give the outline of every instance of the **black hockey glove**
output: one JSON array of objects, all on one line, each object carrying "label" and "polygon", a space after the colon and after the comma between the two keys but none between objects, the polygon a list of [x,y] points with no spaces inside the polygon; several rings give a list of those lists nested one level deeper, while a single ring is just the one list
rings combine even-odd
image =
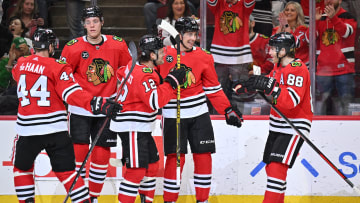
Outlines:
[{"label": "black hockey glove", "polygon": [[249,78],[248,82],[251,87],[250,89],[253,89],[264,92],[266,95],[270,95],[276,98],[279,96],[280,92],[281,89],[279,88],[275,78],[269,78],[264,76],[258,75],[254,75]]},{"label": "black hockey glove", "polygon": [[96,115],[103,114],[107,116],[108,117],[115,117],[117,112],[118,112],[123,109],[122,108],[120,104],[112,100],[103,98],[101,97],[93,97],[93,98],[90,103],[93,114]]},{"label": "black hockey glove", "polygon": [[248,80],[247,81],[243,80],[239,80],[241,81],[234,81],[233,84],[233,89],[237,95],[238,94],[251,93],[255,92],[254,88],[253,90],[252,87],[252,82]]},{"label": "black hockey glove", "polygon": [[185,81],[186,73],[186,69],[184,67],[180,67],[179,69],[174,68],[172,69],[164,80],[165,81],[170,83],[174,90],[175,89],[176,89],[178,85],[183,85]]},{"label": "black hockey glove", "polygon": [[237,108],[229,107],[225,110],[225,114],[226,122],[228,125],[232,125],[238,127],[239,129],[242,125],[243,119],[242,114]]}]

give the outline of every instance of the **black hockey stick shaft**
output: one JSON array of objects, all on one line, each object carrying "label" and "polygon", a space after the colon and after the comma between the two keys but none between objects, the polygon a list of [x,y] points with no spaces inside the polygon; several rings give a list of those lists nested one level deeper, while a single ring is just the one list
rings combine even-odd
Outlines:
[{"label": "black hockey stick shaft", "polygon": [[[180,185],[181,174],[180,151],[181,147],[180,146],[181,128],[180,106],[180,92],[181,88],[179,84],[177,87],[177,108],[176,127],[177,132],[176,137],[176,166],[177,164],[176,173],[176,181],[177,185]],[[180,69],[180,37],[178,34],[175,39],[177,43],[177,67],[175,68]]]},{"label": "black hockey stick shaft", "polygon": [[336,171],[338,175],[342,177],[349,186],[354,189],[358,192],[358,190],[350,180],[333,164],[317,147],[300,131],[284,114],[265,96],[263,92],[258,92],[268,104],[270,104],[273,109],[287,122],[305,142],[310,145],[310,147],[322,157],[328,165]]},{"label": "black hockey stick shaft", "polygon": [[[76,176],[70,187],[70,188],[63,202],[66,203],[70,195],[70,194],[74,187],[77,181],[80,176],[81,172],[85,166],[87,161],[89,158],[96,144],[109,120],[111,120],[107,116],[104,122],[96,135],[94,140],[92,142],[89,150],[81,166],[77,172]],[[129,44],[129,48],[132,58],[132,62],[131,67],[128,73],[125,78],[122,82],[117,93],[115,99],[116,103],[129,77],[135,66],[137,58],[137,51],[135,43],[132,40]]]}]

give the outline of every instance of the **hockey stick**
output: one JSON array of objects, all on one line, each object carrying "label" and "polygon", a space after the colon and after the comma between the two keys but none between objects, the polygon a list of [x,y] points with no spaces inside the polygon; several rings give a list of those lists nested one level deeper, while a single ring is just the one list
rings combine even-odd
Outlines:
[{"label": "hockey stick", "polygon": [[[78,171],[74,180],[71,185],[69,190],[64,200],[64,203],[66,203],[67,199],[68,199],[70,194],[74,187],[79,177],[81,172],[85,166],[87,161],[89,158],[97,142],[105,127],[109,121],[109,117],[106,117],[105,121],[104,122],[96,135],[94,140],[93,140],[90,148],[81,166]],[[119,89],[114,100],[116,102],[118,99],[129,77],[135,66],[137,58],[137,51],[135,43],[132,40],[129,44],[129,50],[131,54],[132,59],[132,63],[129,71],[119,87]]]},{"label": "hockey stick", "polygon": [[[180,138],[181,134],[180,132],[181,128],[180,115],[180,91],[181,89],[179,84],[177,87],[177,105],[176,130],[177,134],[176,135],[176,166],[177,164],[176,173],[176,185],[180,185],[181,166],[180,161]],[[166,21],[161,19],[157,19],[156,23],[160,29],[162,29],[166,31],[175,39],[177,47],[177,69],[180,69],[180,36],[176,29],[169,23]]]},{"label": "hockey stick", "polygon": [[271,101],[265,96],[263,92],[258,92],[265,101],[269,104],[270,104],[273,109],[290,125],[303,140],[309,144],[311,148],[321,156],[330,167],[336,171],[338,175],[342,177],[345,182],[357,193],[360,194],[360,190],[340,171],[321,151],[299,130],[281,111],[277,109],[277,107],[273,105]]}]

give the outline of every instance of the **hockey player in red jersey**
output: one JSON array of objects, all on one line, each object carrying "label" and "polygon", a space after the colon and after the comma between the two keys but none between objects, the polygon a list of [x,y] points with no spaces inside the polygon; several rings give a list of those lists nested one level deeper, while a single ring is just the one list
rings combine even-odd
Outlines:
[{"label": "hockey player in red jersey", "polygon": [[[123,109],[116,117],[112,119],[110,126],[110,130],[118,133],[122,141],[123,157],[123,161],[126,166],[126,170],[124,176],[124,181],[121,182],[118,197],[119,201],[123,203],[134,203],[139,190],[141,202],[153,202],[154,195],[155,191],[156,177],[159,165],[159,157],[157,148],[151,134],[154,126],[158,109],[163,107],[171,98],[175,97],[174,89],[179,85],[183,84],[186,72],[184,67],[172,71],[163,79],[155,68],[156,65],[160,65],[164,63],[164,53],[162,40],[158,37],[150,35],[145,35],[140,40],[139,45],[141,52],[139,59],[139,63],[135,66],[121,93],[119,101],[122,105]],[[130,61],[128,65],[119,69],[117,73],[118,80],[121,80],[126,77],[132,62]]]},{"label": "hockey player in red jersey", "polygon": [[[79,82],[80,86],[95,96],[96,95],[114,98],[116,93],[117,80],[115,76],[118,67],[127,65],[131,58],[126,43],[122,38],[115,36],[101,34],[101,29],[104,23],[103,16],[99,7],[94,6],[85,9],[83,12],[83,23],[86,30],[86,35],[72,40],[67,43],[62,51],[61,58],[72,66],[75,79]],[[106,117],[93,115],[93,114],[80,106],[74,105],[69,105],[69,116],[70,134],[74,144],[77,171],[79,169],[89,149],[90,140],[94,139]],[[100,194],[106,177],[110,155],[110,147],[116,146],[117,138],[117,134],[109,130],[107,125],[104,130],[95,146],[91,156],[89,175],[89,190],[93,203]],[[81,172],[83,179],[86,174],[86,167]]]},{"label": "hockey player in red jersey", "polygon": [[[45,149],[50,158],[52,169],[57,177],[64,185],[67,192],[70,188],[76,176],[75,167],[75,159],[74,152],[71,140],[68,134],[66,111],[63,101],[72,105],[79,105],[95,114],[104,113],[111,117],[113,109],[115,112],[121,106],[115,103],[106,102],[100,97],[94,97],[90,94],[82,90],[78,83],[75,82],[70,65],[60,60],[56,60],[48,57],[54,52],[56,43],[55,42],[56,37],[52,31],[48,29],[38,29],[34,34],[33,46],[36,52],[34,55],[20,58],[12,71],[14,79],[17,83],[17,94],[19,99],[19,103],[16,126],[17,135],[15,139],[14,163],[14,179],[15,189],[20,203],[33,203],[35,194],[34,174],[34,160],[41,151]],[[90,202],[89,194],[82,178],[79,178],[70,194],[72,202]],[[100,106],[94,101],[102,101]]]},{"label": "hockey player in red jersey", "polygon": [[[180,58],[181,66],[191,70],[189,73],[193,79],[192,81],[187,80],[181,90],[180,109],[181,125],[180,134],[181,172],[185,162],[185,155],[187,152],[187,141],[189,141],[193,155],[194,163],[194,182],[196,193],[196,198],[198,202],[207,202],[209,195],[211,183],[212,165],[211,153],[215,153],[215,143],[213,130],[206,100],[207,97],[219,114],[225,115],[227,124],[241,127],[243,119],[241,113],[237,109],[233,109],[229,101],[224,93],[218,80],[214,66],[214,59],[210,53],[194,45],[199,29],[198,25],[194,19],[189,17],[183,17],[176,20],[175,27],[180,34]],[[176,183],[176,137],[177,133],[176,130],[177,104],[175,94],[167,105],[164,106],[162,111],[164,119],[163,129],[164,147],[166,158],[164,177],[164,202],[176,202],[180,188]],[[164,78],[176,64],[177,52],[176,48],[168,45],[165,49],[165,63],[159,66],[160,73]]]},{"label": "hockey player in red jersey", "polygon": [[[244,84],[236,85],[235,89],[237,93],[243,92],[245,87],[250,92],[255,90],[263,92],[268,95],[273,97],[273,103],[304,135],[309,136],[313,114],[311,94],[310,87],[311,85],[309,72],[306,65],[300,60],[295,58],[295,40],[292,34],[286,32],[282,32],[271,36],[269,41],[270,49],[270,54],[273,58],[275,64],[274,68],[268,76],[261,76],[257,75],[253,76]],[[303,139],[285,122],[285,120],[272,109],[270,113],[270,130],[264,152],[263,160],[266,164],[267,182],[267,186],[263,203],[283,203],[286,187],[287,170],[292,167],[295,161],[297,155],[303,143]]]}]

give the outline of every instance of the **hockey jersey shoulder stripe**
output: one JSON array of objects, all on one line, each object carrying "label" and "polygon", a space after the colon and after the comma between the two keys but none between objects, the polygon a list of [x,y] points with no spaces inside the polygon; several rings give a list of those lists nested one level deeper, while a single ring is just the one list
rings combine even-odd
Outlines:
[{"label": "hockey jersey shoulder stripe", "polygon": [[216,6],[216,5],[218,2],[218,0],[207,0],[208,4],[211,6]]},{"label": "hockey jersey shoulder stripe", "polygon": [[244,4],[246,8],[250,8],[251,7],[255,4],[255,0],[254,0],[250,2],[248,2],[244,1]]},{"label": "hockey jersey shoulder stripe", "polygon": [[217,85],[219,86],[211,87],[203,87],[203,89],[205,92],[205,94],[212,94],[222,90],[222,89],[221,85]]},{"label": "hockey jersey shoulder stripe", "polygon": [[78,90],[82,90],[83,89],[79,86],[81,85],[75,84],[65,89],[62,94],[62,97],[65,102],[67,102],[67,98],[74,92]]}]

